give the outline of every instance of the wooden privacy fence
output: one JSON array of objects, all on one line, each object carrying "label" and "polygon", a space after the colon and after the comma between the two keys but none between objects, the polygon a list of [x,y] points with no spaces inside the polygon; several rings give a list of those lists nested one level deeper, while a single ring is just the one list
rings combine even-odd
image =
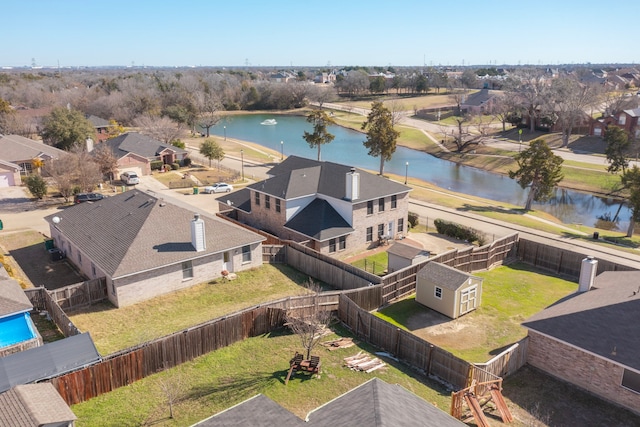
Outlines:
[{"label": "wooden privacy fence", "polygon": [[355,289],[381,283],[381,278],[351,265],[317,252],[298,243],[289,241],[286,244],[286,256],[287,264],[303,273],[329,284],[338,289]]},{"label": "wooden privacy fence", "polygon": [[[569,277],[577,281],[579,278],[582,260],[587,256],[583,253],[576,252],[521,238],[518,240],[517,257],[524,262],[545,270]],[[598,259],[597,275],[605,271],[630,271],[636,269],[617,263],[602,259]]]},{"label": "wooden privacy fence", "polygon": [[418,264],[407,267],[384,276],[382,288],[382,299],[379,306],[385,305],[394,300],[415,292],[416,282],[416,275],[428,262],[436,262],[450,266],[462,271],[470,272],[488,269],[495,265],[503,262],[509,257],[515,257],[516,247],[518,243],[518,233],[501,238],[483,247],[473,247],[452,250],[433,257]]},{"label": "wooden privacy fence", "polygon": [[43,287],[36,288],[23,290],[31,302],[36,310],[46,310],[48,313],[51,319],[58,327],[65,337],[73,336],[79,334],[80,332],[72,322],[65,312],[47,290]]},{"label": "wooden privacy fence", "polygon": [[48,290],[47,292],[58,305],[66,311],[72,311],[80,309],[101,301],[108,299],[106,282],[105,278],[98,278],[54,290]]},{"label": "wooden privacy fence", "polygon": [[282,245],[268,245],[262,244],[262,259],[263,263],[274,264],[286,264],[286,248]]},{"label": "wooden privacy fence", "polygon": [[525,337],[518,342],[514,344],[487,362],[483,363],[475,363],[474,367],[497,377],[505,377],[514,373],[526,363],[529,337]]}]

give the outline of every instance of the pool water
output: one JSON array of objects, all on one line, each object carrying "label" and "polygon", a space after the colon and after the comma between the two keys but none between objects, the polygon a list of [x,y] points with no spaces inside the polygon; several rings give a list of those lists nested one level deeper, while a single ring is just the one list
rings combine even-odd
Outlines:
[{"label": "pool water", "polygon": [[36,337],[35,328],[33,324],[29,313],[20,313],[0,319],[0,348],[6,347],[30,340]]}]

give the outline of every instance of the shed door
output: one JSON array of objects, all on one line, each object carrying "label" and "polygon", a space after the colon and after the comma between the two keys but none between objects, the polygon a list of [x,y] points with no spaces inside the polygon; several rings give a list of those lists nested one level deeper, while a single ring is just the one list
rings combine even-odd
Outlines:
[{"label": "shed door", "polygon": [[476,308],[477,300],[477,285],[475,285],[462,291],[461,292],[461,297],[460,310],[459,314],[461,315],[473,310]]},{"label": "shed door", "polygon": [[13,173],[9,172],[5,173],[0,173],[0,187],[7,187],[15,185]]}]

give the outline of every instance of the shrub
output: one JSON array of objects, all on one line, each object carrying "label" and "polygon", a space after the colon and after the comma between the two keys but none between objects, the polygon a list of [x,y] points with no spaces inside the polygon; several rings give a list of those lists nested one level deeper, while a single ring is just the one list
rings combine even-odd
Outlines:
[{"label": "shrub", "polygon": [[180,167],[179,163],[175,162],[177,163],[172,163],[171,166],[172,170],[178,170]]},{"label": "shrub", "polygon": [[184,167],[188,167],[191,166],[192,162],[192,159],[188,157],[184,159],[183,158],[182,164]]},{"label": "shrub", "polygon": [[171,144],[172,145],[179,148],[184,149],[186,145],[186,144],[179,139],[172,141]]},{"label": "shrub", "polygon": [[150,166],[151,170],[161,170],[163,166],[163,162],[160,160],[156,160],[158,161],[154,161],[150,162]]},{"label": "shrub", "polygon": [[408,215],[408,221],[411,228],[415,228],[419,223],[419,218],[418,214],[413,212],[409,212]]},{"label": "shrub", "polygon": [[479,246],[485,244],[485,236],[481,232],[470,227],[468,227],[455,223],[440,219],[435,219],[434,224],[438,232],[447,236],[471,242],[478,242]]},{"label": "shrub", "polygon": [[43,178],[39,175],[32,174],[28,176],[25,180],[25,184],[27,188],[32,195],[38,199],[42,199],[47,193],[47,185]]}]

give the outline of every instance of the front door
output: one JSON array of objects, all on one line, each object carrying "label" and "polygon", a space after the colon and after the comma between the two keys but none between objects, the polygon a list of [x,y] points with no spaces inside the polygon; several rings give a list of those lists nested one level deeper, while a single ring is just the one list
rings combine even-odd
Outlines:
[{"label": "front door", "polygon": [[230,254],[228,251],[223,253],[223,262],[222,269],[227,271],[231,271],[230,269],[231,265],[230,258]]},{"label": "front door", "polygon": [[388,224],[388,227],[387,234],[389,237],[389,239],[393,239],[395,234],[394,231],[394,221],[390,221]]}]

